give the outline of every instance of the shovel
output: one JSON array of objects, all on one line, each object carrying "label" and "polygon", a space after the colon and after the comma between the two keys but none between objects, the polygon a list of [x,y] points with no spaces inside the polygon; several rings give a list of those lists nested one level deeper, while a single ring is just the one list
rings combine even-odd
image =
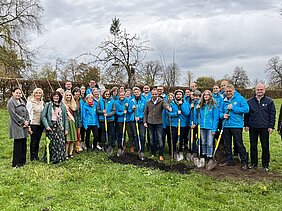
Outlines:
[{"label": "shovel", "polygon": [[200,109],[198,109],[198,135],[197,133],[198,137],[198,157],[194,158],[194,163],[196,167],[200,168],[205,166],[205,159],[203,158],[201,158],[201,142],[200,137],[201,139],[200,134]]},{"label": "shovel", "polygon": [[50,150],[49,146],[50,144],[50,140],[47,136],[46,134],[46,141],[45,139],[46,148],[46,152],[47,164],[50,164]]},{"label": "shovel", "polygon": [[122,138],[121,149],[118,149],[117,153],[117,157],[119,157],[125,154],[124,141],[125,137],[125,133],[126,119],[126,114],[124,114],[123,128],[122,133]]},{"label": "shovel", "polygon": [[176,157],[176,161],[180,161],[184,159],[183,152],[179,152],[180,150],[180,137],[181,139],[180,134],[180,118],[178,118],[178,136],[177,145],[178,153],[175,153]]},{"label": "shovel", "polygon": [[189,161],[193,161],[194,155],[193,157],[192,151],[194,139],[194,129],[192,127],[194,123],[193,118],[194,120],[194,107],[191,111],[191,118],[192,116],[191,125],[190,136],[190,140],[188,144],[189,147],[187,155],[187,160]]},{"label": "shovel", "polygon": [[[213,154],[213,158],[207,163],[206,169],[210,171],[216,167],[217,166],[217,162],[215,158],[216,152],[219,146],[220,141],[223,133],[224,127],[226,120],[225,118],[222,124],[222,127],[218,138],[215,145],[215,149]],[[229,111],[228,109],[227,114],[229,114],[230,110]]]},{"label": "shovel", "polygon": [[140,133],[137,120],[135,118],[136,126],[136,130],[137,134],[138,142],[139,147],[138,154],[139,159],[143,161],[144,159],[144,153],[141,152],[141,148],[142,148],[141,144]]}]

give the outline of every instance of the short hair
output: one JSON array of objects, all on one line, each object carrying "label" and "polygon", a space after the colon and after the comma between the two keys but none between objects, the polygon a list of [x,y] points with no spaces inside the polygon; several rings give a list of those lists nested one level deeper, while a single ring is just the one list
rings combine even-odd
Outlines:
[{"label": "short hair", "polygon": [[141,89],[138,87],[133,87],[132,89],[133,91],[137,90],[141,92]]},{"label": "short hair", "polygon": [[228,84],[227,86],[226,84],[226,88],[231,88],[229,89],[235,90],[234,86],[232,84]]},{"label": "short hair", "polygon": [[61,103],[63,97],[59,91],[55,91],[51,93],[51,101],[54,102],[53,97],[56,95],[60,96],[59,97],[59,103]]},{"label": "short hair", "polygon": [[72,95],[74,95],[75,92],[81,92],[79,87],[74,87],[72,91]]},{"label": "short hair", "polygon": [[18,87],[16,87],[12,89],[12,93],[13,93],[17,90],[20,90],[22,93],[22,90]]}]

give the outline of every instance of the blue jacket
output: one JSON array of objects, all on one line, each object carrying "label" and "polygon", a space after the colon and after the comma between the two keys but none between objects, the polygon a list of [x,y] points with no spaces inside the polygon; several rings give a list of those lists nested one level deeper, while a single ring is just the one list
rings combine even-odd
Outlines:
[{"label": "blue jacket", "polygon": [[[194,124],[197,125],[197,118],[198,118],[197,114],[197,110],[196,108],[200,101],[200,97],[195,103],[194,100],[190,103],[190,107],[193,102],[194,102],[194,108],[192,109],[190,108],[190,113],[189,117],[190,115],[189,122],[189,126],[191,126]],[[192,123],[193,121],[193,124]]]},{"label": "blue jacket", "polygon": [[[212,96],[216,101],[219,108],[220,108],[223,101],[223,99],[221,95],[218,93],[216,96],[213,92]],[[219,110],[220,112],[220,109]]]},{"label": "blue jacket", "polygon": [[134,114],[137,118],[138,116],[140,120],[137,122],[143,122],[144,114],[144,112],[146,104],[147,101],[145,97],[141,95],[140,97],[141,98],[137,100],[134,96],[131,100],[133,103],[134,106],[135,104],[136,110],[135,108]]},{"label": "blue jacket", "polygon": [[83,109],[83,126],[86,130],[88,127],[89,126],[99,126],[98,116],[97,111],[98,101],[94,100],[94,102],[93,106],[89,106],[89,104],[85,103]]},{"label": "blue jacket", "polygon": [[230,104],[232,104],[232,108],[230,112],[229,113],[230,116],[229,117],[226,121],[224,127],[229,128],[243,128],[244,124],[244,113],[248,113],[249,111],[249,107],[247,102],[245,98],[241,96],[238,92],[235,92],[231,99],[224,98],[222,105],[220,109],[220,118],[224,119],[223,118],[224,114],[226,114],[228,110],[227,111],[227,106]]},{"label": "blue jacket", "polygon": [[255,96],[251,98],[248,101],[249,109],[250,107],[249,113],[245,114],[245,119],[244,117],[246,127],[257,128],[270,128],[274,129],[275,123],[276,110],[275,107],[274,103],[272,99],[266,96],[262,97],[259,102]]},{"label": "blue jacket", "polygon": [[171,123],[173,127],[177,127],[178,125],[178,120],[180,117],[180,127],[186,127],[187,118],[190,112],[190,108],[188,103],[186,102],[185,102],[180,106],[181,112],[180,116],[178,113],[178,109],[179,110],[177,103],[175,101],[171,101],[170,104],[170,108],[171,106],[172,110],[171,112],[167,111],[167,117],[168,119],[170,114],[171,118]]},{"label": "blue jacket", "polygon": [[[201,129],[208,129],[213,130],[211,131],[216,133],[219,120],[219,109],[217,105],[213,105],[210,109],[207,104],[200,108],[200,125]],[[198,118],[196,118],[195,124],[198,125]]]},{"label": "blue jacket", "polygon": [[149,92],[147,97],[145,94],[145,93],[140,94],[144,97],[145,97],[146,101],[150,100],[152,97],[152,96],[151,92]]},{"label": "blue jacket", "polygon": [[86,102],[86,101],[81,98],[80,99],[80,116],[82,124],[83,124],[83,112],[84,106]]},{"label": "blue jacket", "polygon": [[[124,120],[124,110],[127,109],[126,120],[126,122],[134,121],[134,117],[132,108],[133,102],[131,102],[128,98],[124,98],[124,100],[120,100],[120,99],[116,101],[116,110],[117,122],[123,122]],[[128,107],[125,106],[126,103],[128,103]]]},{"label": "blue jacket", "polygon": [[100,98],[98,102],[97,111],[97,112],[99,115],[99,121],[105,121],[104,115],[103,114],[103,110],[105,109],[105,105],[106,107],[107,121],[114,121],[115,116],[116,112],[116,106],[115,101],[111,98],[109,98],[106,102],[104,98]]}]

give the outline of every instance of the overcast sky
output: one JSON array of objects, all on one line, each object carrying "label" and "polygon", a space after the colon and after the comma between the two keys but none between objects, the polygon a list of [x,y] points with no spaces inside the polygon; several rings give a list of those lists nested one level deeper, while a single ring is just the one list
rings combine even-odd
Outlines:
[{"label": "overcast sky", "polygon": [[149,45],[155,50],[148,55],[147,60],[159,59],[162,51],[166,59],[166,63],[172,62],[172,54],[175,49],[175,61],[179,66],[183,74],[188,70],[194,72],[195,79],[200,76],[213,76],[216,80],[222,78],[227,73],[231,73],[236,66],[243,66],[252,81],[254,78],[265,79],[265,68],[267,62],[272,56],[282,56],[282,17],[280,13],[282,6],[281,0],[165,0],[161,1],[145,0],[117,0],[113,1],[105,0],[42,0],[42,5],[44,9],[43,23],[44,27],[43,33],[36,38],[30,45],[35,46],[41,46],[37,60],[38,64],[49,62],[54,63],[55,59],[59,57],[65,60],[76,57],[85,52],[94,52],[99,43],[109,35],[109,30],[112,18],[116,16],[121,22],[121,28],[132,34],[136,33],[140,35],[143,40],[150,40]]}]

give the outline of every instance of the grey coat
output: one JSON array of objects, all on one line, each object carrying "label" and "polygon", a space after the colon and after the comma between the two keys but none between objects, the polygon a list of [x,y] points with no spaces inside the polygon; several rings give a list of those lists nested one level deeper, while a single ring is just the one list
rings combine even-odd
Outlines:
[{"label": "grey coat", "polygon": [[19,102],[13,97],[11,97],[7,105],[8,111],[10,115],[9,132],[9,138],[16,139],[28,138],[28,128],[24,128],[23,126],[25,121],[29,121],[29,115],[24,102],[23,100],[19,100],[21,101]]},{"label": "grey coat", "polygon": [[144,116],[144,123],[153,124],[162,124],[162,113],[163,109],[167,109],[168,107],[168,103],[159,97],[155,105],[152,99],[148,101],[147,102],[145,107]]}]

